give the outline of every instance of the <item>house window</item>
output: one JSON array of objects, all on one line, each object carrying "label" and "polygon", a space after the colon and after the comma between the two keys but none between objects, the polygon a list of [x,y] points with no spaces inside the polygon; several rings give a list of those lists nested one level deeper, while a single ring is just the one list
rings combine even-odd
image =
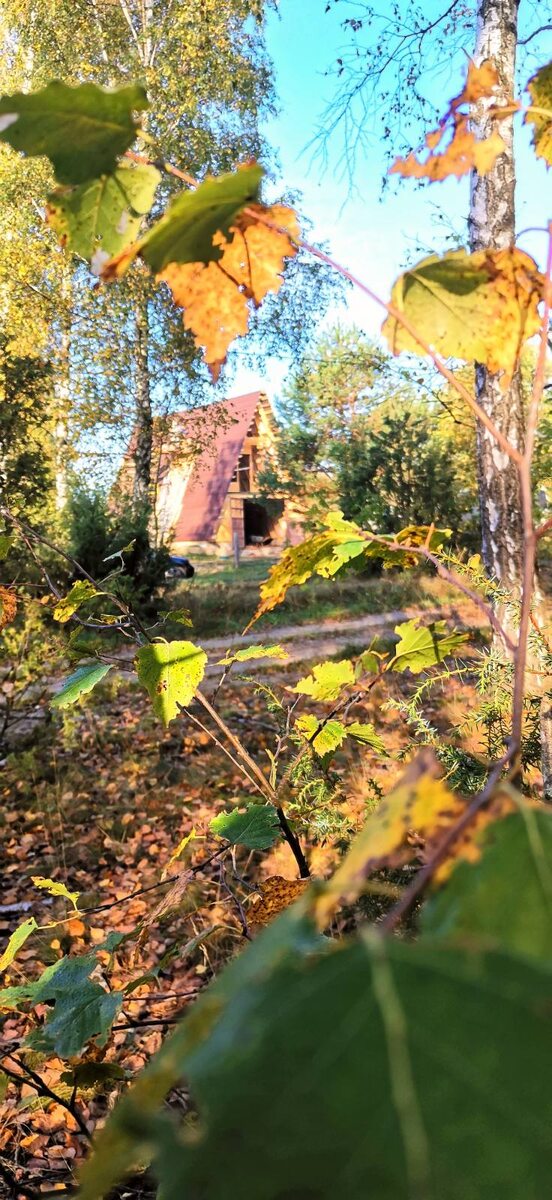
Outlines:
[{"label": "house window", "polygon": [[238,492],[251,492],[251,458],[250,454],[242,454],[238,460],[238,464],[233,477],[233,481],[238,483]]}]

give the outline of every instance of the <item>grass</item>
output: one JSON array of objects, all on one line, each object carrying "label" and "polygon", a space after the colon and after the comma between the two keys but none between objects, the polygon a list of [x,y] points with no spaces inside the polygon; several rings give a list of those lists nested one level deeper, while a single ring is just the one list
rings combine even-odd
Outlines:
[{"label": "grass", "polygon": [[[458,601],[458,593],[432,576],[411,572],[387,572],[380,577],[362,577],[352,571],[332,580],[313,579],[301,587],[291,588],[283,603],[262,618],[256,627],[261,633],[277,626],[324,622],[328,620],[345,620],[407,607],[425,609]],[[164,596],[168,608],[187,607],[191,612],[195,635],[205,637],[225,636],[242,632],[257,607],[259,596],[259,585],[275,561],[270,559],[245,560],[237,570],[233,564],[208,559],[196,561],[196,574],[193,580],[172,585]],[[175,634],[182,633],[182,626],[175,626]]]}]

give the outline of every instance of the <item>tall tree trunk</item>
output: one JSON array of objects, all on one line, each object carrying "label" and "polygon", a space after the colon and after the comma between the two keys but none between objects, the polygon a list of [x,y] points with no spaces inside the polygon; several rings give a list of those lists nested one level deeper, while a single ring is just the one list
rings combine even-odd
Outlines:
[{"label": "tall tree trunk", "polygon": [[55,415],[54,430],[55,482],[56,510],[61,513],[65,508],[68,497],[68,457],[70,434],[70,355],[71,333],[71,272],[68,264],[63,264],[60,291],[60,323],[57,339],[54,390],[54,411]]},{"label": "tall tree trunk", "polygon": [[[516,466],[498,446],[490,433],[479,422],[477,433],[478,470],[483,559],[487,572],[496,578],[515,595],[520,594],[523,564],[524,545],[519,476]],[[469,222],[471,250],[502,249],[515,244],[515,189],[516,179],[513,140],[513,117],[500,121],[500,133],[506,145],[491,171],[484,176],[473,174]],[[486,59],[493,59],[499,74],[498,102],[505,102],[515,94],[515,66],[518,31],[519,0],[479,0],[477,35],[474,59],[478,65]],[[512,444],[521,449],[524,441],[525,420],[520,371],[516,373],[508,390],[501,390],[500,378],[481,365],[476,366],[476,392],[479,402]],[[541,705],[541,763],[544,798],[552,802],[552,696],[544,695]],[[493,101],[481,102],[476,121],[480,135],[490,134],[493,123],[488,111]]]},{"label": "tall tree trunk", "polygon": [[135,393],[136,415],[135,428],[133,500],[137,510],[149,513],[150,504],[153,425],[148,354],[149,326],[147,297],[145,295],[137,301],[135,315],[136,348],[135,355]]},{"label": "tall tree trunk", "polygon": [[[483,559],[487,572],[515,593],[519,593],[523,559],[523,530],[519,479],[516,466],[498,446],[490,433],[479,422],[477,433],[477,448]],[[484,176],[473,174],[469,222],[471,251],[508,248],[515,241],[515,165],[513,145],[513,118],[500,121],[500,133],[507,147],[489,173]],[[514,80],[519,0],[479,0],[477,37],[474,58],[478,65],[486,59],[493,59],[499,74],[498,102],[505,101],[514,94]],[[500,378],[481,365],[476,366],[476,391],[479,402],[497,426],[515,446],[522,447],[524,434],[524,417],[520,375],[518,371],[507,391],[501,389]],[[475,119],[480,135],[489,135],[493,123],[488,111],[491,103],[483,101]]]}]

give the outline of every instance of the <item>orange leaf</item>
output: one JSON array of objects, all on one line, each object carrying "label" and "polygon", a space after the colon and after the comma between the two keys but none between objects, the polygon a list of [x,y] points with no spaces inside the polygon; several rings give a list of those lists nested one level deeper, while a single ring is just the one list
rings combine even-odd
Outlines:
[{"label": "orange leaf", "polygon": [[[221,259],[206,265],[202,263],[170,264],[156,277],[169,285],[176,303],[183,308],[183,323],[193,333],[196,346],[204,348],[204,357],[215,381],[226,358],[228,349],[234,338],[247,332],[250,301],[256,308],[269,291],[277,292],[281,285],[284,259],[297,253],[294,241],[300,235],[294,211],[283,206],[264,207],[251,205],[247,213],[242,213],[230,230],[231,240],[217,234],[212,242],[224,250]],[[269,220],[281,228],[272,228],[254,218],[253,213]]]},{"label": "orange leaf", "polygon": [[0,586],[0,629],[12,621],[15,616],[17,608],[17,602],[15,593],[11,590],[3,586]]},{"label": "orange leaf", "polygon": [[451,109],[455,110],[463,104],[472,104],[477,102],[481,99],[491,97],[499,81],[498,73],[495,65],[490,59],[486,59],[478,67],[474,62],[470,61],[465,85],[461,93],[451,102]]},{"label": "orange leaf", "polygon": [[300,896],[309,882],[308,880],[288,880],[280,876],[272,876],[267,879],[259,890],[259,896],[254,898],[251,903],[249,909],[250,918],[249,923],[253,930],[261,928],[269,923]]},{"label": "orange leaf", "polygon": [[[398,173],[405,177],[427,178],[433,181],[442,180],[452,175],[459,178],[475,168],[480,175],[488,173],[499,155],[505,150],[505,143],[498,133],[493,131],[488,138],[478,140],[468,128],[468,118],[461,117],[456,122],[452,139],[446,148],[435,154],[431,153],[423,163],[412,151],[405,159],[396,159],[389,173]],[[426,145],[431,149],[435,149],[446,131],[442,128],[426,136]]]}]

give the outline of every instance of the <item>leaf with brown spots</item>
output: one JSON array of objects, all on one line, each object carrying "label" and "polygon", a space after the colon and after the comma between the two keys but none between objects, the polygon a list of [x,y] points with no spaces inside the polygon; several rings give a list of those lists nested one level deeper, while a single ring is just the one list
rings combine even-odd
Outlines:
[{"label": "leaf with brown spots", "polygon": [[308,884],[309,880],[288,880],[280,876],[273,876],[266,879],[259,891],[259,895],[252,899],[248,912],[248,922],[251,930],[257,930],[265,926],[299,898]]}]

